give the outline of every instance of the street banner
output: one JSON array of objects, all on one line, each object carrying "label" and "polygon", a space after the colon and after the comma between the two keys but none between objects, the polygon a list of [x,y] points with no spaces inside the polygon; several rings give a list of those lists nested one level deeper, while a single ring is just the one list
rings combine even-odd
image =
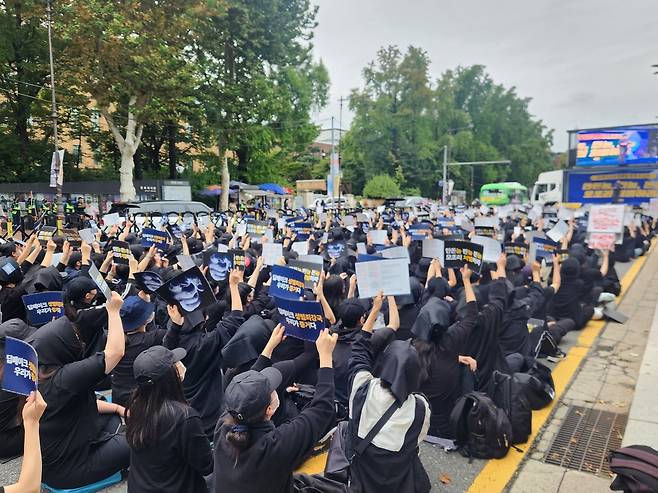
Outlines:
[{"label": "street banner", "polygon": [[7,336],[5,339],[5,364],[2,381],[2,388],[4,391],[27,396],[32,392],[37,391],[38,381],[38,357],[35,349],[29,344],[21,340]]},{"label": "street banner", "polygon": [[207,280],[199,268],[195,267],[183,272],[165,283],[156,290],[156,294],[162,298],[168,304],[177,305],[184,313],[191,313],[197,310],[208,306],[216,302],[215,296]]},{"label": "street banner", "polygon": [[439,239],[424,239],[422,245],[422,256],[426,258],[438,258],[442,266],[444,265],[444,241]]},{"label": "street banner", "polygon": [[384,295],[401,295],[410,294],[409,270],[406,259],[385,259],[376,261],[357,262],[355,265],[359,295],[360,298],[371,298],[377,295],[378,291],[383,291]]},{"label": "street banner", "polygon": [[267,242],[262,245],[262,255],[264,260],[264,264],[270,266],[274,266],[283,255],[282,244],[280,243],[275,243]]},{"label": "street banner", "polygon": [[285,335],[308,341],[316,341],[320,333],[325,327],[324,318],[322,308],[320,303],[315,301],[302,301],[290,299],[276,298],[275,296],[274,302],[280,315],[280,322],[285,328]]},{"label": "street banner", "polygon": [[269,295],[275,297],[290,299],[298,299],[303,296],[304,284],[304,273],[288,267],[273,265],[271,274],[272,278],[269,290]]},{"label": "street banner", "polygon": [[168,247],[169,233],[155,229],[149,228],[144,228],[142,231],[142,247],[149,248],[154,245],[158,250],[167,251]]},{"label": "street banner", "polygon": [[64,309],[63,295],[61,291],[46,291],[22,296],[22,300],[25,307],[28,319],[31,325],[36,326],[40,326],[60,317],[64,314]]},{"label": "street banner", "polygon": [[472,243],[478,244],[483,246],[482,261],[489,263],[496,263],[502,251],[501,243],[491,237],[481,236],[476,235],[471,238]]},{"label": "street banner", "polygon": [[458,269],[467,264],[473,272],[480,273],[483,260],[483,246],[478,244],[460,240],[446,240],[444,243],[444,259],[446,268]]},{"label": "street banner", "polygon": [[306,288],[313,288],[315,284],[319,282],[320,277],[323,266],[322,263],[318,264],[291,259],[289,262],[289,266],[294,269],[304,273],[304,280]]},{"label": "street banner", "polygon": [[614,205],[592,205],[589,214],[589,218],[587,228],[587,232],[606,233],[623,233],[625,206],[622,204]]},{"label": "street banner", "polygon": [[507,255],[515,255],[523,259],[527,254],[529,249],[528,245],[524,243],[519,243],[509,242],[504,244],[504,250]]}]

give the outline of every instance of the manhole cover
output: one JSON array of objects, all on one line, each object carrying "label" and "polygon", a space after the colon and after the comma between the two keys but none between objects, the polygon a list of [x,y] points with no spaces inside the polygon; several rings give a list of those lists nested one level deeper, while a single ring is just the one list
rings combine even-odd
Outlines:
[{"label": "manhole cover", "polygon": [[550,448],[545,457],[544,462],[598,475],[609,475],[610,473],[606,456],[609,450],[621,447],[623,435],[627,421],[627,415],[576,406],[570,406],[566,417]]}]

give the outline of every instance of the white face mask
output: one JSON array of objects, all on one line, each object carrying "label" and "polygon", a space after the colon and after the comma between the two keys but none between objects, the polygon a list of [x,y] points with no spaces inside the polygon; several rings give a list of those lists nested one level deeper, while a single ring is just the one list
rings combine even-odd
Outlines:
[{"label": "white face mask", "polygon": [[274,415],[278,409],[280,405],[280,401],[278,395],[276,391],[273,391],[272,394],[271,401],[269,406],[271,410],[272,415]]},{"label": "white face mask", "polygon": [[186,372],[186,368],[182,362],[179,361],[175,363],[175,365],[176,369],[181,382],[184,380]]}]

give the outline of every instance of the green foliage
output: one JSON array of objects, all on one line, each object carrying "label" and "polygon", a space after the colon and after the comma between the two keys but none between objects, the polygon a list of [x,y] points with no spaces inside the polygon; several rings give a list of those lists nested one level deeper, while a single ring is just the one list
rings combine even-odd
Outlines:
[{"label": "green foliage", "polygon": [[392,198],[399,197],[401,194],[400,188],[394,179],[387,175],[381,174],[374,176],[368,180],[363,189],[363,195],[368,198]]},{"label": "green foliage", "polygon": [[[511,178],[530,186],[539,172],[552,168],[550,153],[552,134],[540,121],[534,119],[528,110],[529,99],[519,97],[514,88],[508,89],[496,83],[487,75],[483,66],[461,67],[448,71],[434,84],[428,79],[429,59],[424,51],[411,46],[404,55],[396,46],[380,49],[375,60],[363,70],[364,88],[352,92],[350,106],[355,115],[352,126],[343,139],[342,146],[343,167],[346,180],[351,182],[355,190],[360,190],[371,177],[383,173],[394,176],[404,190],[431,197],[438,197],[442,191],[435,185],[442,177],[443,147],[448,145],[450,162],[511,159],[512,166],[479,166],[473,168],[473,186],[475,195],[483,183]],[[449,174],[456,183],[455,188],[469,190],[471,185],[471,167],[450,167]]]}]

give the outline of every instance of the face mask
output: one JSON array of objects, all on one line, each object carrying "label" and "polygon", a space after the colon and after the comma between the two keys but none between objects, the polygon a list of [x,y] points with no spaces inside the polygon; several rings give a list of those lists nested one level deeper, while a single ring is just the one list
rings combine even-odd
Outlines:
[{"label": "face mask", "polygon": [[274,392],[273,390],[272,397],[269,408],[272,410],[272,415],[274,415],[278,409],[280,405],[280,401],[278,395],[275,390]]},{"label": "face mask", "polygon": [[184,380],[186,372],[186,368],[183,363],[179,361],[175,364],[178,375],[181,382]]}]

